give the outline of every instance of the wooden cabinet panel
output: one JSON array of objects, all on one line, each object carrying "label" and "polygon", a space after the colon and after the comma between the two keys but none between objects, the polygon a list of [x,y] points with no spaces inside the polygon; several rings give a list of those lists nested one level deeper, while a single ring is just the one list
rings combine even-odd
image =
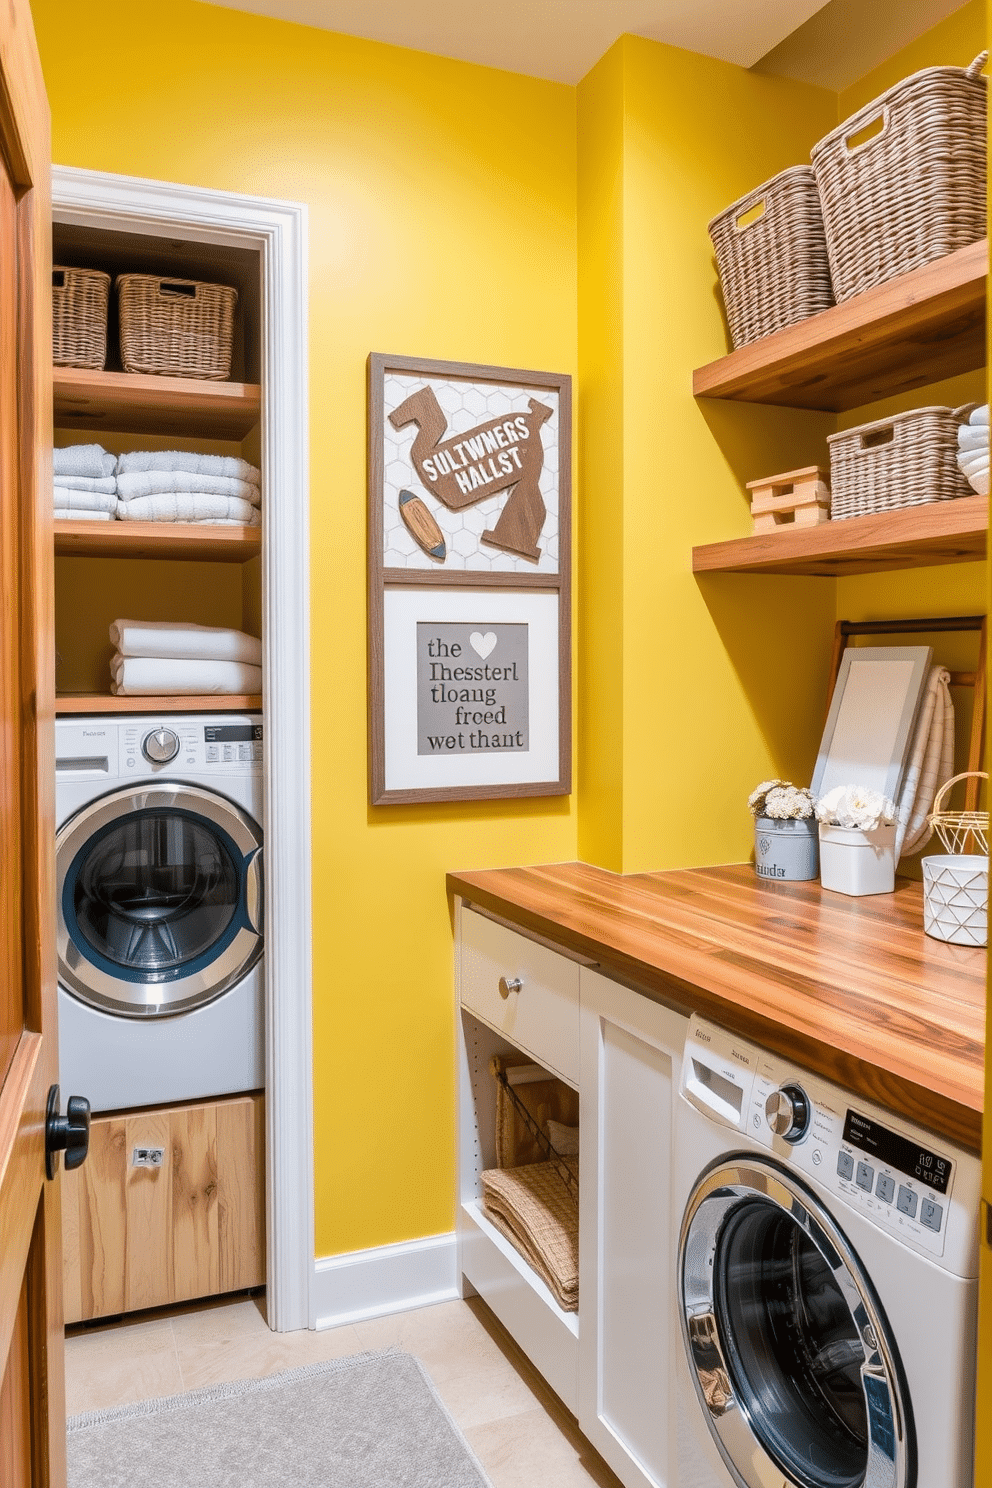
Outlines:
[{"label": "wooden cabinet panel", "polygon": [[[79,1171],[63,1175],[63,1210],[66,1322],[144,1309],[264,1284],[265,1274],[264,1173],[264,1097],[253,1095],[218,1101],[93,1119],[89,1160]],[[162,1163],[149,1165],[139,1154],[163,1149]]]}]

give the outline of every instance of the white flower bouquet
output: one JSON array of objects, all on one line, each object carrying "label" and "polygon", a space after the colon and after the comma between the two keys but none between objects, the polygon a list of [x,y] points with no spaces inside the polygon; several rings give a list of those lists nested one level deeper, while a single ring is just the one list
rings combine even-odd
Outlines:
[{"label": "white flower bouquet", "polygon": [[823,796],[816,805],[815,812],[818,821],[827,825],[865,832],[874,831],[883,826],[890,826],[895,822],[896,809],[892,801],[878,792],[861,785],[842,785],[834,788]]},{"label": "white flower bouquet", "polygon": [[776,779],[761,783],[748,797],[748,806],[754,817],[776,820],[805,820],[814,817],[816,803],[815,798],[808,789],[795,787],[792,782]]}]

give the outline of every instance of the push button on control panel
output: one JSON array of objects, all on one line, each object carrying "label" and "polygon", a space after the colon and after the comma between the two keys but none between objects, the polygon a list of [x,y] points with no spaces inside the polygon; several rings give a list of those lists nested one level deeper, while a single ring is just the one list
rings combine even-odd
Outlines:
[{"label": "push button on control panel", "polygon": [[864,1162],[859,1162],[857,1166],[856,1181],[857,1185],[866,1192],[870,1193],[872,1189],[874,1180],[874,1170],[872,1166]]},{"label": "push button on control panel", "polygon": [[854,1170],[854,1160],[852,1155],[844,1150],[838,1153],[837,1168],[837,1172],[840,1177],[848,1180],[852,1178]]},{"label": "push button on control panel", "polygon": [[900,1185],[897,1201],[897,1208],[910,1218],[915,1218],[918,1204],[918,1195],[907,1187]]},{"label": "push button on control panel", "polygon": [[941,1206],[937,1204],[929,1198],[925,1198],[921,1207],[920,1218],[921,1224],[935,1232],[939,1232],[941,1226],[943,1210]]},{"label": "push button on control panel", "polygon": [[890,1175],[880,1174],[877,1180],[875,1190],[877,1197],[887,1204],[891,1203],[894,1197],[895,1191],[895,1185],[894,1180]]}]

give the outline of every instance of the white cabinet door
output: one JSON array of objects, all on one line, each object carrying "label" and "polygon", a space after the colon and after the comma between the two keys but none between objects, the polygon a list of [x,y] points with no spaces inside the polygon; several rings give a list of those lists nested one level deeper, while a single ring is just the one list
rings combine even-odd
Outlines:
[{"label": "white cabinet door", "polygon": [[581,973],[581,1115],[580,1258],[579,1423],[583,1431],[628,1488],[672,1488],[675,1462],[671,1397],[674,1351],[679,1346],[674,1301],[674,1274],[677,1220],[672,1205],[673,1129],[679,1067],[687,1022],[684,1017],[585,968]]}]

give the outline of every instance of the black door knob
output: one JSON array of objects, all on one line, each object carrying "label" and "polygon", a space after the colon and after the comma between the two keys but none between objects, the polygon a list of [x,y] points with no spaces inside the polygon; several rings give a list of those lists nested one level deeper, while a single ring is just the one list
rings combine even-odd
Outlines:
[{"label": "black door knob", "polygon": [[89,1102],[85,1097],[73,1096],[68,1099],[65,1116],[59,1114],[60,1098],[60,1087],[56,1084],[50,1087],[47,1105],[45,1136],[46,1154],[46,1171],[49,1179],[53,1179],[58,1169],[59,1153],[65,1151],[65,1169],[72,1170],[81,1166],[88,1154],[91,1115]]}]

